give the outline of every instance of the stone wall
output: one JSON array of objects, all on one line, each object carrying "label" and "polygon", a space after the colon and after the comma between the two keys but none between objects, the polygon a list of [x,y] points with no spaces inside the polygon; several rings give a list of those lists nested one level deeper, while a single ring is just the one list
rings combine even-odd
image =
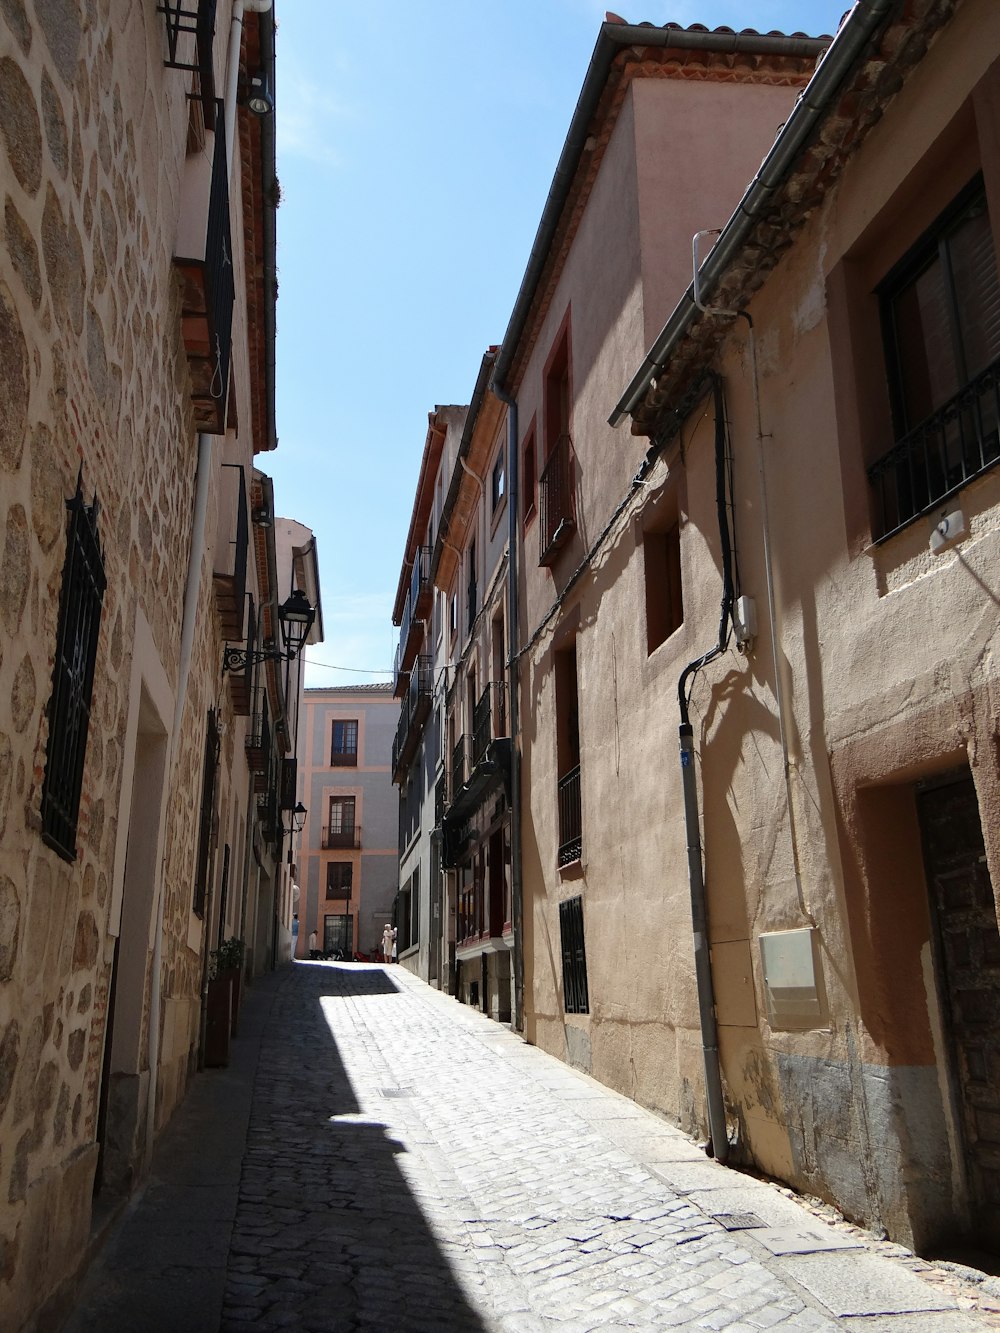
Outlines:
[{"label": "stone wall", "polygon": [[[0,10],[0,670],[0,1326],[21,1329],[72,1279],[87,1241],[98,1146],[101,1086],[126,845],[118,827],[132,805],[136,682],[151,670],[162,678],[169,715],[179,670],[180,640],[198,454],[173,257],[188,127],[188,75],[164,68],[165,30],[155,5],[116,0],[2,0]],[[157,1082],[157,1124],[165,1123],[194,1069],[202,963],[200,923],[191,912],[206,713],[216,700],[221,643],[213,599],[210,532],[182,726],[167,774],[162,831],[164,914],[162,1013],[171,1015],[171,1038]],[[97,499],[106,580],[74,863],[68,863],[42,843],[40,807],[48,737],[47,715],[66,542],[66,506],[80,474],[87,503]],[[153,924],[150,920],[138,1048],[147,1049]],[[137,1101],[127,1127],[128,1148],[142,1162],[145,1114]],[[147,664],[136,658],[136,626],[140,618],[153,641]],[[150,1074],[143,1054],[134,1093],[141,1103]],[[228,27],[228,5],[219,4],[218,32]]]}]

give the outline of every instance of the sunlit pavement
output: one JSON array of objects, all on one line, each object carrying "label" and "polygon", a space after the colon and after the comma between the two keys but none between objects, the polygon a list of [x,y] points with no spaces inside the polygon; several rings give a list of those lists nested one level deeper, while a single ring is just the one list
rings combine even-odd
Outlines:
[{"label": "sunlit pavement", "polygon": [[[132,1250],[147,1254],[145,1280],[135,1259],[123,1276],[119,1235],[92,1276],[72,1333],[95,1329],[258,1330],[495,1330],[512,1333],[551,1329],[865,1330],[869,1333],[957,1333],[1000,1326],[1000,1284],[955,1268],[925,1264],[770,1185],[719,1166],[658,1118],[542,1053],[481,1015],[424,986],[400,967],[299,963],[267,981],[250,1003],[269,1006],[246,1041],[260,1046],[246,1138],[234,1112],[230,1144],[213,1158],[243,1156],[227,1213],[222,1183],[200,1195],[215,1220],[205,1229],[229,1254],[225,1265],[194,1243],[185,1268],[178,1216],[160,1242],[140,1200],[131,1213]],[[161,1153],[147,1194],[159,1199],[171,1167]],[[184,1107],[170,1131],[190,1151]]]}]

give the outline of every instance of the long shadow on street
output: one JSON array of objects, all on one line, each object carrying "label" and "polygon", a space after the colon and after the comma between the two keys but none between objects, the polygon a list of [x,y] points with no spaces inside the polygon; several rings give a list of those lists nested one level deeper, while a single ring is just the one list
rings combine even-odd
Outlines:
[{"label": "long shadow on street", "polygon": [[[462,1292],[397,1163],[402,1147],[371,1112],[364,1117],[322,1010],[322,1002],[390,1005],[400,992],[383,969],[298,964],[293,983],[284,985],[277,996],[262,1043],[226,1286],[222,1333],[289,1327],[316,1333],[356,1329],[455,1330],[472,1333],[485,1327]],[[388,1084],[379,1089],[384,1097],[402,1092]],[[371,1051],[374,1073],[382,1057]]]}]

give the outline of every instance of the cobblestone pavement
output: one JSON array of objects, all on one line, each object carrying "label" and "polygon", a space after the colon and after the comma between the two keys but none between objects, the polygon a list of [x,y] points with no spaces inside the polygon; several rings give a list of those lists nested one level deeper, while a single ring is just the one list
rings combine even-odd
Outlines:
[{"label": "cobblestone pavement", "polygon": [[964,1333],[1000,1326],[1000,1285],[959,1268],[928,1265],[792,1198],[789,1192],[720,1167],[660,1119],[530,1046],[488,1019],[425,986],[400,968],[298,964],[279,987],[264,1035],[229,1256],[222,1333],[260,1333],[271,1329],[524,1333],[560,1328],[582,1333],[592,1329],[864,1330],[868,1333]]}]

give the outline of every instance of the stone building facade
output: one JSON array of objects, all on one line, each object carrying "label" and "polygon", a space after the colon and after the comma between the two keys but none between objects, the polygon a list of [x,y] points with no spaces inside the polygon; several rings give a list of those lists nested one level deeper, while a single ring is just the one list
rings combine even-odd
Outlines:
[{"label": "stone building facade", "polygon": [[[223,670],[223,648],[256,649],[279,632],[272,543],[252,515],[253,455],[274,447],[273,383],[275,178],[273,120],[255,120],[244,106],[248,72],[274,69],[274,18],[262,0],[201,6],[195,32],[177,32],[172,10],[114,0],[14,1],[0,24],[0,492],[0,1322],[15,1330],[59,1314],[89,1241],[95,1196],[114,1203],[142,1176],[156,1132],[166,1123],[200,1061],[210,954],[222,937],[242,929],[250,866],[272,863],[278,847],[280,762],[291,755],[282,682],[275,660]],[[250,702],[265,697],[275,726],[265,782],[251,768]]]}]

